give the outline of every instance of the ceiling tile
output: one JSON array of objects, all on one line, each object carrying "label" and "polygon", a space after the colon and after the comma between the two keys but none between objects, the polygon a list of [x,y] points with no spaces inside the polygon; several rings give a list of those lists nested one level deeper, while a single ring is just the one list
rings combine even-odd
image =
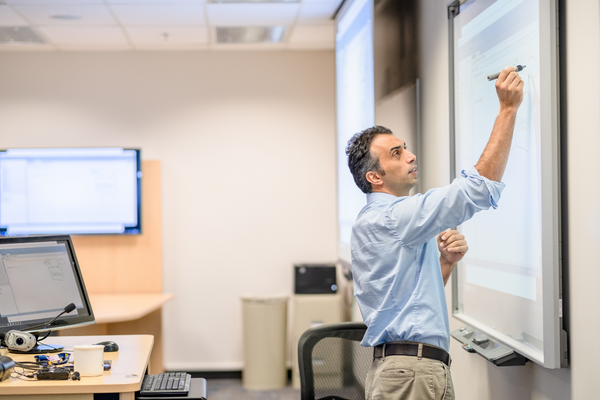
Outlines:
[{"label": "ceiling tile", "polygon": [[[108,25],[117,23],[106,6],[87,4],[82,5],[78,4],[41,4],[37,5],[17,5],[12,7],[25,18],[35,25]],[[81,17],[78,19],[68,20],[51,18],[53,16],[68,16]]]},{"label": "ceiling tile", "polygon": [[0,26],[25,26],[29,24],[9,7],[0,5]]},{"label": "ceiling tile", "polygon": [[206,25],[203,5],[160,5],[153,4],[149,5],[111,5],[110,7],[114,12],[119,21],[124,25],[175,25],[179,24],[184,25]]},{"label": "ceiling tile", "polygon": [[57,50],[64,51],[73,51],[78,52],[83,51],[87,52],[92,51],[102,52],[111,51],[129,51],[133,50],[131,45],[127,44],[107,44],[89,45],[85,44],[81,45],[73,44],[75,45],[64,44],[66,45],[56,45]]},{"label": "ceiling tile", "polygon": [[158,45],[165,46],[187,44],[208,44],[208,28],[192,26],[187,27],[177,26],[154,26],[150,27],[130,26],[125,28],[127,34],[131,42],[135,45]]},{"label": "ceiling tile", "polygon": [[293,24],[298,13],[300,4],[207,4],[207,9],[209,25],[214,26],[258,26],[281,25],[289,25]]},{"label": "ceiling tile", "polygon": [[172,44],[168,45],[152,44],[136,44],[133,46],[135,50],[144,51],[189,51],[208,50],[209,44],[207,43],[205,44]]},{"label": "ceiling tile", "polygon": [[298,23],[308,23],[306,24],[322,23],[333,22],[332,18],[338,6],[336,3],[311,3],[309,4],[303,4],[299,14]]},{"label": "ceiling tile", "polygon": [[111,7],[120,22],[125,25],[169,25],[173,24],[178,25],[206,25],[204,9],[203,5],[194,4],[182,5],[162,5],[152,4],[150,5],[112,5]]},{"label": "ceiling tile", "polygon": [[107,4],[112,5],[146,5],[151,4],[174,5],[190,4],[197,5],[201,5],[206,1],[200,0],[105,0]]},{"label": "ceiling tile", "polygon": [[114,26],[88,26],[84,27],[76,26],[43,26],[36,28],[52,43],[58,45],[88,45],[92,46],[105,45],[129,45],[127,40],[120,27]]},{"label": "ceiling tile", "polygon": [[301,44],[318,45],[318,47],[323,47],[333,48],[334,44],[335,32],[333,24],[332,25],[300,26],[295,26],[288,41],[289,44]]}]

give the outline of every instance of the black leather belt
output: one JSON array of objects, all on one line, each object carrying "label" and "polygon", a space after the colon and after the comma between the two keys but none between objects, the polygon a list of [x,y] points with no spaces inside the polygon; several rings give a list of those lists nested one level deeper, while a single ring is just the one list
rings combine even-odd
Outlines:
[{"label": "black leather belt", "polygon": [[[379,345],[374,347],[374,358],[380,358],[383,356],[385,348],[385,356],[399,355],[410,356],[418,356],[419,343],[411,342],[392,342]],[[433,359],[441,361],[449,367],[451,364],[451,359],[449,354],[443,349],[426,344],[422,344],[422,351],[421,356],[425,358]]]}]

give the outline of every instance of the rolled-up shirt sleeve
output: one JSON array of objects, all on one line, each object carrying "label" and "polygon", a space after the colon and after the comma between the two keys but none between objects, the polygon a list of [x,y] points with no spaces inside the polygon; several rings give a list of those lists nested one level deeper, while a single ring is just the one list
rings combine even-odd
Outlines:
[{"label": "rolled-up shirt sleeve", "polygon": [[415,246],[423,244],[442,231],[461,224],[469,219],[477,212],[491,208],[497,208],[501,193],[505,186],[504,183],[492,181],[480,175],[475,167],[471,167],[468,171],[463,170],[460,177],[456,178],[451,184],[445,187],[431,190],[424,194],[400,198],[392,203],[386,212],[386,223],[398,240],[405,246]]}]

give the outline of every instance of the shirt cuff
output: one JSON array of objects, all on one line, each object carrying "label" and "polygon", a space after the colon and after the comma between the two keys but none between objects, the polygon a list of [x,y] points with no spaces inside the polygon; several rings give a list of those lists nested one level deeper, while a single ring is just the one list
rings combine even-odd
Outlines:
[{"label": "shirt cuff", "polygon": [[490,195],[489,199],[492,207],[495,209],[498,207],[498,202],[505,185],[503,182],[498,182],[492,181],[487,178],[480,175],[474,165],[468,171],[462,170],[461,172],[461,176],[468,179],[472,182],[479,186],[484,183]]}]

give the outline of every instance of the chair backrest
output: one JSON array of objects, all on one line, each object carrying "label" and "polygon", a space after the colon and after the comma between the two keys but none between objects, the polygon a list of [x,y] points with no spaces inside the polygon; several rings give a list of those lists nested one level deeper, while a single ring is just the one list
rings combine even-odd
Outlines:
[{"label": "chair backrest", "polygon": [[301,386],[301,400],[365,400],[364,386],[367,373],[372,363],[373,355],[372,347],[366,348],[359,345],[366,331],[366,326],[362,323],[349,322],[323,325],[308,330],[301,336],[298,346],[298,355]]}]

